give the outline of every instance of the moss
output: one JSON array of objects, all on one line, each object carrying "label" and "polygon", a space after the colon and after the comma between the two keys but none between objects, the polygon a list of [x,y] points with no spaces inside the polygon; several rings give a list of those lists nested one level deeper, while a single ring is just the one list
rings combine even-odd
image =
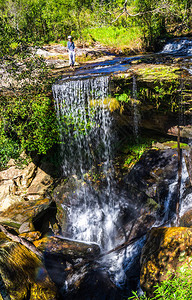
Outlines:
[{"label": "moss", "polygon": [[103,107],[108,109],[112,112],[116,110],[122,109],[121,108],[121,106],[118,100],[115,98],[108,97],[103,100],[92,100],[90,101],[90,105],[94,107],[101,107],[101,108]]},{"label": "moss", "polygon": [[142,64],[142,68],[137,69],[136,72],[137,75],[144,80],[150,81],[159,80],[174,80],[179,79],[180,75],[180,68],[176,67],[161,65],[149,65],[143,66]]},{"label": "moss", "polygon": [[[29,299],[28,296],[30,293],[30,299],[40,299],[47,300],[56,299],[56,289],[54,285],[50,279],[41,261],[37,256],[22,245],[12,242],[1,234],[0,264],[0,272],[6,287],[8,293],[11,297],[12,300],[18,300]],[[38,298],[36,298],[36,291],[38,291]]]},{"label": "moss", "polygon": [[[153,149],[159,149],[164,150],[169,148],[172,149],[177,149],[178,145],[176,141],[167,141],[163,143],[153,143]],[[184,143],[180,143],[180,148],[185,150],[189,150],[190,148],[188,144]]]},{"label": "moss", "polygon": [[152,198],[148,198],[147,201],[147,206],[148,206],[152,209],[156,210],[161,206]]}]

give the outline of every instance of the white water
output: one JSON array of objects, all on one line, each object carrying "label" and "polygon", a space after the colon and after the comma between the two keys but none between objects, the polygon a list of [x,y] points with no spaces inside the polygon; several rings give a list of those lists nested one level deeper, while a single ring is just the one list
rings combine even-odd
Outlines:
[{"label": "white water", "polygon": [[135,137],[138,138],[139,134],[139,126],[140,116],[138,108],[137,97],[137,85],[136,78],[137,77],[133,76],[133,92],[132,90],[133,96],[133,101],[134,99],[133,108],[133,132]]},{"label": "white water", "polygon": [[[112,118],[106,104],[104,103],[109,93],[109,77],[104,76],[80,80],[66,80],[58,84],[53,85],[53,92],[58,119],[60,124],[61,134],[61,151],[63,171],[63,176],[74,175],[78,174],[81,178],[85,172],[93,165],[96,159],[103,163],[106,172],[110,165],[111,156],[112,124]],[[98,148],[99,153],[97,153],[98,158],[95,157],[95,148]]]},{"label": "white water", "polygon": [[[112,185],[113,171],[112,161],[113,143],[114,136],[113,131],[113,120],[106,101],[109,93],[109,77],[105,76],[101,76],[82,80],[66,81],[53,85],[53,90],[57,115],[60,123],[61,133],[61,140],[62,142],[61,149],[63,176],[75,175],[78,185],[70,199],[69,220],[70,224],[68,230],[73,238],[88,241],[93,241],[101,245],[106,249],[110,249],[113,245],[113,240],[115,228],[115,224],[118,210],[114,202]],[[105,188],[102,193],[95,190],[93,186],[83,179],[87,176],[87,172],[93,166],[98,169],[98,164],[100,174],[104,179]],[[93,171],[88,174],[93,177],[97,175],[93,167]],[[63,126],[66,120],[73,125],[68,124],[67,128]]]},{"label": "white water", "polygon": [[[61,151],[63,174],[65,176],[72,176],[75,182],[74,192],[68,195],[69,206],[68,207],[68,213],[69,225],[67,230],[69,237],[78,240],[98,243],[103,251],[110,250],[123,241],[116,241],[118,227],[117,224],[120,212],[120,206],[127,202],[126,197],[118,195],[114,190],[114,174],[112,162],[112,157],[114,141],[113,119],[106,103],[106,99],[109,93],[109,77],[105,76],[101,76],[87,79],[75,80],[65,80],[53,86],[53,91],[55,102],[55,106],[61,130]],[[128,267],[132,264],[136,256],[140,251],[143,241],[139,241],[118,253],[114,253],[105,257],[102,262],[103,266],[107,267],[115,283],[120,286],[124,284]],[[89,175],[93,177],[96,173],[105,179],[98,190],[87,178],[87,171],[92,168],[92,172],[89,171]],[[134,119],[135,133],[138,134],[138,120],[136,115]],[[136,88],[134,85],[133,90],[133,94],[136,98]],[[65,126],[65,121],[73,123],[72,125]],[[88,128],[86,124],[91,124],[92,128]],[[94,102],[94,107],[90,104]]]},{"label": "white water", "polygon": [[169,42],[166,44],[161,52],[162,53],[166,54],[183,55],[192,55],[192,40],[185,38],[187,39],[182,38],[184,39],[179,39],[173,40]]},{"label": "white water", "polygon": [[[171,212],[171,209],[172,201],[174,201],[177,193],[178,185],[178,173],[176,177],[176,178],[169,186],[169,190],[167,198],[164,203],[164,217],[162,221],[162,223],[166,223],[169,224],[169,222],[168,221],[172,219],[173,222],[173,212]],[[188,174],[186,165],[184,157],[182,159],[182,168],[181,177],[180,196],[180,200],[179,198],[180,206],[180,211],[179,215],[182,216],[184,213],[184,209],[185,205],[184,202],[185,202],[183,198],[184,192],[186,189],[186,182],[188,178]],[[186,211],[189,207],[188,204],[187,202],[186,209]],[[176,220],[176,214],[174,217],[175,217]],[[192,194],[191,197],[192,199]]]},{"label": "white water", "polygon": [[182,217],[188,210],[192,208],[192,193],[190,193],[185,196],[184,193],[186,189],[187,188],[185,188],[188,177],[189,177],[185,161],[184,163],[184,167],[182,172],[183,176],[182,175],[181,190],[181,200],[179,216]]}]

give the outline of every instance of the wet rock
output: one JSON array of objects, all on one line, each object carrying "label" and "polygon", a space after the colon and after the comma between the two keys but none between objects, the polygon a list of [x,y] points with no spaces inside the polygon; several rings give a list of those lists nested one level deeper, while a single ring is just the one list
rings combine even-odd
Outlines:
[{"label": "wet rock", "polygon": [[28,232],[36,230],[44,234],[50,231],[57,222],[56,217],[56,204],[52,201],[46,198],[41,200],[33,201],[35,200],[28,201],[24,201],[17,203],[13,204],[6,210],[0,212],[0,221],[2,224],[13,225],[15,224],[15,227],[18,228],[20,233]]},{"label": "wet rock", "polygon": [[188,211],[181,217],[180,222],[180,226],[183,227],[192,227],[192,209],[191,209]]},{"label": "wet rock", "polygon": [[31,252],[22,245],[11,241],[2,233],[0,233],[0,244],[1,248],[0,255],[0,272],[2,279],[1,281],[4,286],[6,290],[8,295],[14,300],[20,300],[27,299],[32,300],[36,299],[47,300],[57,300],[57,289],[56,287],[50,278],[45,268],[42,263],[36,255]]},{"label": "wet rock", "polygon": [[[169,185],[176,179],[177,173],[177,149],[168,149],[166,150],[151,150],[143,154],[139,161],[124,178],[127,188],[128,197],[134,204],[135,202],[135,207],[138,211],[142,209],[150,211],[152,215],[158,217],[159,214],[164,213],[161,211],[161,207],[166,199],[169,192]],[[176,203],[172,202],[172,211],[174,212]]]},{"label": "wet rock", "polygon": [[38,231],[30,231],[32,232],[21,233],[19,236],[28,240],[29,241],[34,241],[40,239],[40,238],[42,234]]},{"label": "wet rock", "polygon": [[66,257],[70,256],[72,258],[88,258],[86,259],[93,257],[98,256],[100,252],[100,248],[97,244],[91,243],[80,242],[78,241],[67,239],[61,236],[60,237],[56,236],[52,236],[48,237],[45,237],[41,239],[34,242],[34,244],[39,250],[43,251],[45,250],[50,253],[59,255],[59,254]]},{"label": "wet rock", "polygon": [[176,227],[169,228],[163,227],[161,228],[152,228],[148,236],[146,243],[143,248],[141,258],[141,268],[140,281],[142,289],[147,292],[148,296],[152,296],[155,285],[160,282],[166,279],[168,276],[167,272],[170,271],[174,274],[178,268],[187,263],[188,263],[192,254],[191,244],[192,242],[192,228]]},{"label": "wet rock", "polygon": [[81,186],[82,182],[78,180],[76,176],[72,176],[72,177],[68,179],[64,179],[59,182],[53,192],[53,198],[56,203],[57,207],[57,213],[56,217],[62,230],[63,234],[66,232],[66,228],[67,214],[70,207],[70,203],[69,199],[76,189]]},{"label": "wet rock", "polygon": [[106,300],[108,299],[113,300],[117,300],[121,299],[121,294],[117,287],[115,286],[109,278],[108,274],[100,269],[96,268],[87,272],[81,270],[81,275],[77,277],[73,284],[68,286],[68,290],[64,293],[64,298],[62,299],[71,300],[82,300],[80,299],[89,300]]}]

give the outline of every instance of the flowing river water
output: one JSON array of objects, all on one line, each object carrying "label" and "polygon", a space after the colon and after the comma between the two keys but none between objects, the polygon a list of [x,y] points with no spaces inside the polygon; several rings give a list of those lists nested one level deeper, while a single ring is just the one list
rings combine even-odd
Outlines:
[{"label": "flowing river water", "polygon": [[[118,142],[119,137],[116,131],[113,115],[110,111],[110,74],[121,71],[126,71],[130,66],[130,62],[140,57],[133,57],[131,58],[119,58],[106,62],[98,64],[93,64],[87,68],[80,69],[73,75],[65,77],[53,85],[53,93],[55,101],[55,108],[60,126],[61,146],[61,156],[63,177],[74,177],[79,184],[72,194],[69,198],[70,205],[68,208],[68,224],[67,231],[68,237],[78,240],[95,242],[100,245],[102,251],[105,252],[111,250],[119,244],[121,240],[117,237],[118,227],[118,220],[121,215],[121,211],[129,206],[126,193],[120,192],[116,188],[117,184],[113,165],[113,161],[115,150],[115,146]],[[101,265],[108,270],[111,279],[118,287],[130,289],[132,288],[127,281],[127,274],[131,272],[138,261],[141,250],[145,240],[145,235],[130,246],[116,253],[112,253],[101,260]],[[192,41],[185,39],[170,42],[166,45],[161,53],[156,55],[183,55],[189,58],[192,54]],[[170,182],[168,195],[164,204],[164,215],[162,219],[152,226],[158,226],[170,220],[173,216],[170,210],[171,205],[177,185],[178,177]],[[140,118],[136,103],[133,107],[133,133],[137,139],[139,133],[139,126]],[[188,194],[180,205],[180,216],[190,207],[192,207],[192,194]],[[185,182],[188,176],[184,159],[182,160],[181,190],[180,197],[183,198]],[[102,183],[100,189],[95,188],[95,185],[87,178],[97,176],[98,172]],[[136,78],[133,76],[133,87],[130,92],[133,99],[137,100],[137,85]]]}]

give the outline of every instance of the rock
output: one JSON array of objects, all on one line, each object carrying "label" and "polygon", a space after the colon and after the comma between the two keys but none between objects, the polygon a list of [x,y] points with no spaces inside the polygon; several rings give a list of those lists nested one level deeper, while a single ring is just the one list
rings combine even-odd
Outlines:
[{"label": "rock", "polygon": [[29,187],[27,191],[26,196],[29,199],[34,199],[34,196],[39,195],[37,196],[41,196],[45,195],[46,190],[50,187],[53,182],[53,180],[50,175],[49,175],[39,168],[37,169],[36,175]]},{"label": "rock", "polygon": [[12,300],[20,300],[27,299],[32,300],[36,299],[47,300],[57,300],[57,289],[55,285],[50,278],[45,268],[39,258],[22,245],[11,241],[2,233],[0,233],[1,246],[0,257],[0,273],[6,289]]},{"label": "rock", "polygon": [[6,210],[9,206],[16,202],[20,202],[24,199],[31,200],[36,200],[40,198],[44,197],[47,191],[53,182],[53,178],[35,165],[32,161],[29,165],[23,168],[18,168],[18,166],[13,165],[13,162],[9,162],[11,166],[7,169],[0,172],[0,211]]},{"label": "rock", "polygon": [[153,296],[154,286],[164,280],[168,277],[167,272],[170,271],[174,274],[178,268],[187,263],[188,263],[192,254],[192,250],[191,246],[192,242],[192,228],[179,227],[175,227],[169,228],[163,227],[161,228],[153,228],[148,235],[147,241],[142,250],[141,259],[141,271],[140,278],[141,288],[146,291],[148,296]]},{"label": "rock", "polygon": [[[141,208],[145,210],[145,213],[150,211],[152,215],[158,218],[165,212],[162,209],[164,202],[167,198],[169,191],[169,185],[175,181],[177,176],[177,149],[169,149],[165,150],[151,150],[143,154],[139,161],[135,165],[128,174],[124,177],[124,181],[127,186],[127,198],[130,199],[129,202],[132,201],[135,210],[141,210]],[[176,203],[175,201],[176,197],[174,193],[172,194],[173,200],[170,209],[173,214],[175,211]]]},{"label": "rock", "polygon": [[7,167],[11,167],[16,165],[16,163],[14,159],[10,159],[8,163],[7,162]]},{"label": "rock", "polygon": [[79,241],[67,239],[61,236],[60,237],[56,236],[51,236],[49,237],[45,237],[39,240],[35,241],[34,240],[34,244],[39,250],[44,251],[46,248],[46,252],[59,255],[59,254],[65,256],[65,257],[69,256],[72,258],[80,258],[78,257],[84,258],[88,258],[97,256],[100,252],[100,249],[98,245],[93,243],[79,242]]},{"label": "rock", "polygon": [[32,222],[33,221],[27,221],[25,222],[20,226],[19,231],[20,235],[22,233],[27,233],[35,230],[34,226]]},{"label": "rock", "polygon": [[109,276],[105,271],[98,268],[94,268],[93,270],[87,270],[83,269],[79,270],[78,275],[76,271],[75,277],[71,279],[72,280],[68,279],[69,284],[68,289],[63,295],[63,299],[70,300],[75,300],[90,299],[97,300],[95,299],[104,300],[108,299],[113,300],[118,300],[122,298],[121,292],[109,278]]},{"label": "rock", "polygon": [[50,57],[57,56],[61,53],[54,52],[50,52],[42,49],[37,49],[36,54],[39,56],[43,56],[45,58]]},{"label": "rock", "polygon": [[192,209],[191,209],[188,211],[181,217],[180,222],[180,226],[183,227],[192,227]]},{"label": "rock", "polygon": [[31,231],[33,232],[21,233],[19,236],[28,240],[29,241],[34,241],[40,239],[41,235],[42,234],[38,231]]},{"label": "rock", "polygon": [[44,234],[50,231],[55,223],[57,223],[56,216],[57,211],[55,202],[51,201],[48,198],[40,200],[34,201],[35,200],[25,201],[13,204],[6,210],[0,212],[0,222],[7,225],[14,224],[19,228],[20,233],[28,232],[36,230]]},{"label": "rock", "polygon": [[[182,137],[191,139],[192,137],[192,127],[191,125],[188,125],[184,126],[180,126],[180,136]],[[172,127],[168,130],[168,134],[175,136],[178,136],[178,126],[174,126]]]},{"label": "rock", "polygon": [[77,176],[72,176],[72,177],[66,180],[61,180],[56,187],[53,192],[53,198],[56,203],[57,207],[57,213],[56,217],[61,227],[61,229],[64,235],[66,228],[67,215],[70,204],[69,201],[70,196],[72,195],[77,188],[81,186],[82,182],[75,177]]}]

